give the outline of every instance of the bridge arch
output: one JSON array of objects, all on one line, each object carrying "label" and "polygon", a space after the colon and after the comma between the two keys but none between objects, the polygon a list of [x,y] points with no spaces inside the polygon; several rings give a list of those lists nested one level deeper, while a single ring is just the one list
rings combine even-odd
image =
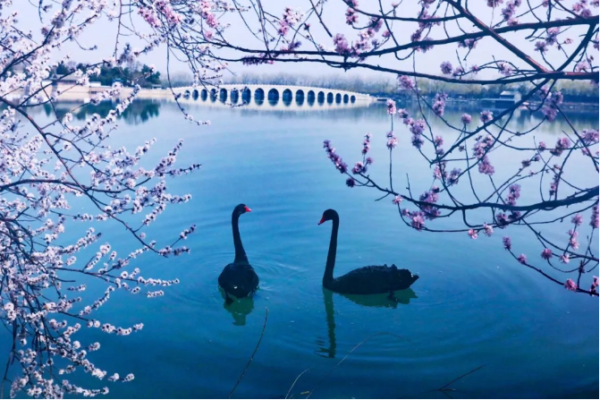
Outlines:
[{"label": "bridge arch", "polygon": [[256,104],[259,105],[263,105],[265,96],[264,89],[261,88],[257,88],[254,93],[254,99]]},{"label": "bridge arch", "polygon": [[199,96],[199,91],[196,89],[194,89],[192,93],[192,96],[193,100],[198,100]]},{"label": "bridge arch", "polygon": [[335,96],[335,102],[338,104],[340,104],[342,100],[342,97],[340,93],[337,93]]},{"label": "bridge arch", "polygon": [[292,101],[293,95],[292,91],[288,88],[285,88],[282,94],[282,100],[284,105],[288,106],[290,105]]},{"label": "bridge arch", "polygon": [[200,97],[202,101],[206,101],[208,97],[208,93],[207,89],[204,88],[201,90]]},{"label": "bridge arch", "polygon": [[348,94],[344,94],[343,97],[343,101],[346,105],[349,101],[349,97]]},{"label": "bridge arch", "polygon": [[309,90],[307,94],[307,104],[311,106],[314,104],[315,100],[315,93],[313,90]]},{"label": "bridge arch", "polygon": [[327,102],[328,104],[332,104],[334,100],[334,96],[332,92],[328,92],[330,93],[327,93]]},{"label": "bridge arch", "polygon": [[230,95],[231,103],[233,104],[237,104],[239,100],[239,92],[237,88],[233,88],[235,89],[232,89]]},{"label": "bridge arch", "polygon": [[351,98],[350,96],[351,103],[355,103],[356,99],[356,96],[355,95],[351,95]]},{"label": "bridge arch", "polygon": [[221,88],[219,94],[219,100],[222,102],[226,102],[228,97],[228,93],[227,89]]},{"label": "bridge arch", "polygon": [[217,90],[214,88],[213,87],[210,91],[210,98],[211,102],[215,102],[217,98]]},{"label": "bridge arch", "polygon": [[295,99],[296,103],[298,106],[302,106],[304,102],[305,98],[305,94],[303,90],[302,89],[298,89],[296,92]]},{"label": "bridge arch", "polygon": [[242,90],[242,101],[245,103],[250,103],[252,98],[252,93],[250,89],[246,87]]},{"label": "bridge arch", "polygon": [[317,102],[322,105],[325,101],[325,93],[323,91],[319,91],[317,97]]},{"label": "bridge arch", "polygon": [[279,91],[275,88],[273,88],[269,90],[267,97],[268,97],[268,101],[271,106],[276,106],[279,101],[279,96],[280,98]]}]

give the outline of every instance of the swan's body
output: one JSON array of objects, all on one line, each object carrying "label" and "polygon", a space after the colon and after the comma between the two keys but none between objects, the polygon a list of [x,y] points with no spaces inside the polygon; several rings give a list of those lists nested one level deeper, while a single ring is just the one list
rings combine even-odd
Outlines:
[{"label": "swan's body", "polygon": [[345,294],[362,295],[387,293],[407,289],[418,279],[418,276],[413,276],[408,269],[399,269],[394,265],[390,266],[384,265],[382,266],[368,266],[356,269],[346,274],[336,278],[323,280],[323,286],[332,291]]},{"label": "swan's body", "polygon": [[232,300],[231,296],[238,298],[250,297],[258,289],[259,280],[258,276],[249,262],[242,244],[238,226],[239,216],[246,212],[252,211],[247,206],[240,204],[233,210],[232,217],[232,227],[235,251],[235,257],[234,262],[227,265],[218,278],[218,283],[224,291],[226,296],[226,302],[231,304]]},{"label": "swan's body", "polygon": [[408,289],[419,277],[412,274],[408,269],[398,269],[395,265],[389,266],[385,265],[381,266],[368,266],[356,269],[346,274],[336,278],[333,277],[337,247],[337,238],[339,226],[339,216],[336,211],[331,209],[325,211],[319,224],[332,219],[332,231],[326,267],[323,279],[323,286],[328,289],[337,293],[362,295],[386,293],[392,294],[395,291]]}]

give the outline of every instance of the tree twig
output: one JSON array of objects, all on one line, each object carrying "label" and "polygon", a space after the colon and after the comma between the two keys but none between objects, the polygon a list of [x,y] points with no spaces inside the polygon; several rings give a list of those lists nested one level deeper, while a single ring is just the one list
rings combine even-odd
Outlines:
[{"label": "tree twig", "polygon": [[409,340],[401,336],[387,332],[379,332],[368,337],[360,342],[345,355],[336,365],[332,367],[326,375],[319,381],[317,383],[313,388],[308,394],[306,398],[308,399],[313,394],[316,389],[324,380],[330,376],[332,372],[348,358],[351,354],[365,343],[371,339],[375,337],[380,336],[387,335],[403,339],[404,340]]},{"label": "tree twig", "polygon": [[244,369],[238,379],[236,383],[230,392],[227,398],[232,398],[234,393],[244,376],[259,348],[265,332],[267,326],[268,316],[268,308],[265,308],[265,318],[264,323],[261,334],[253,352],[248,361]]}]

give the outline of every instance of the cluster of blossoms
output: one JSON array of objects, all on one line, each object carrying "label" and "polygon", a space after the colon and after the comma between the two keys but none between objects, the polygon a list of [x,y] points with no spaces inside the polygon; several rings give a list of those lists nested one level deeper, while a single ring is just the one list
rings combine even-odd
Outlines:
[{"label": "cluster of blossoms", "polygon": [[386,103],[387,109],[387,111],[389,115],[395,115],[396,113],[396,105],[394,100],[388,99]]},{"label": "cluster of blossoms", "polygon": [[[176,279],[158,279],[140,276],[140,269],[132,265],[140,256],[152,253],[165,256],[187,253],[190,248],[174,246],[195,232],[195,225],[185,229],[173,242],[163,244],[147,239],[140,229],[155,222],[168,205],[188,202],[192,196],[170,194],[167,185],[168,179],[196,171],[201,165],[176,166],[182,142],[154,165],[148,165],[144,158],[156,141],[150,140],[131,152],[124,148],[112,148],[106,141],[116,128],[117,121],[132,103],[141,90],[134,82],[126,82],[134,89],[125,91],[119,83],[85,100],[91,109],[106,100],[119,100],[107,114],[93,114],[84,121],[75,123],[73,113],[68,112],[44,127],[29,115],[30,105],[43,104],[51,110],[66,90],[44,84],[60,61],[52,54],[65,42],[74,40],[103,14],[115,19],[121,11],[115,2],[63,0],[55,4],[55,14],[41,30],[44,40],[36,43],[30,35],[10,34],[17,25],[16,13],[9,18],[2,14],[2,50],[0,54],[0,91],[12,95],[1,98],[7,106],[0,115],[0,142],[5,150],[0,167],[0,246],[3,256],[0,262],[0,321],[17,333],[12,354],[10,395],[14,397],[22,392],[33,397],[61,398],[68,395],[91,397],[108,393],[109,388],[87,389],[74,384],[65,376],[81,372],[100,380],[127,382],[134,380],[134,374],[108,373],[90,361],[88,355],[102,348],[99,341],[86,343],[80,338],[82,326],[121,336],[131,335],[143,328],[142,323],[127,327],[119,327],[94,319],[95,313],[111,301],[114,292],[120,290],[132,294],[141,293],[150,298],[164,295],[164,290],[146,290],[152,286],[165,288],[180,282]],[[88,86],[90,78],[100,73],[100,67],[116,68],[136,61],[137,56],[153,50],[166,41],[166,36],[185,23],[180,2],[158,0],[146,2],[132,2],[132,16],[146,23],[153,33],[140,33],[133,28],[128,34],[139,35],[147,45],[141,51],[125,44],[120,53],[98,63],[70,68],[67,77],[75,80],[75,86]],[[140,245],[128,253],[118,254],[99,231],[91,227],[72,243],[64,243],[63,236],[76,224],[100,223],[109,220],[121,224]],[[224,2],[198,1],[192,6],[203,23],[211,29],[220,29],[215,10],[225,11]],[[85,275],[88,282],[63,286],[66,271],[72,276]],[[88,288],[106,285],[97,298],[82,297]],[[90,208],[82,213],[70,203],[77,197],[86,201]],[[15,66],[24,66],[24,72],[12,71]],[[41,6],[40,12],[46,13],[50,8]]]},{"label": "cluster of blossoms", "polygon": [[346,11],[345,15],[346,17],[346,24],[351,25],[353,25],[357,23],[358,21],[358,16],[356,12],[353,8],[348,8]]},{"label": "cluster of blossoms", "polygon": [[567,290],[573,291],[577,291],[578,287],[574,280],[568,278],[564,285]]},{"label": "cluster of blossoms", "polygon": [[391,131],[386,134],[387,139],[387,148],[391,150],[395,148],[398,143],[398,140],[393,131]]},{"label": "cluster of blossoms", "polygon": [[509,191],[508,195],[505,200],[506,204],[512,205],[516,205],[521,193],[521,186],[518,184],[514,184],[509,187]]},{"label": "cluster of blossoms", "polygon": [[[68,115],[63,121],[65,128],[53,148],[67,148],[62,144],[69,143],[79,151],[83,160],[100,168],[91,171],[89,185],[73,179],[68,172],[81,162],[57,156],[57,173],[48,172],[44,167],[50,160],[34,158],[43,150],[41,140],[35,137],[14,148],[12,155],[5,159],[6,164],[0,173],[5,184],[11,184],[2,191],[26,195],[23,200],[4,202],[0,207],[5,218],[0,224],[3,233],[2,248],[13,255],[4,258],[0,266],[5,284],[0,298],[1,318],[23,331],[19,342],[24,345],[30,340],[36,340],[38,353],[48,355],[47,363],[52,363],[55,357],[67,359],[72,363],[64,369],[65,373],[72,373],[79,367],[101,380],[106,374],[87,360],[85,351],[79,349],[81,344],[70,339],[81,328],[78,324],[70,326],[66,320],[59,323],[52,319],[47,324],[57,334],[49,336],[46,331],[46,317],[52,314],[66,313],[82,301],[81,297],[69,298],[61,292],[60,270],[77,264],[76,253],[93,245],[102,236],[92,228],[72,245],[58,247],[52,245],[66,229],[67,217],[63,215],[53,220],[50,216],[56,211],[67,209],[69,196],[90,196],[96,202],[107,204],[96,217],[85,214],[74,214],[72,221],[102,221],[117,215],[155,205],[159,210],[168,202],[178,202],[181,197],[167,194],[164,176],[176,176],[169,167],[177,160],[173,153],[152,170],[146,170],[137,166],[150,146],[149,142],[132,155],[123,149],[113,150],[105,146],[106,150],[98,154],[96,150],[104,139],[103,128],[110,125],[111,121],[94,116],[82,126],[70,126],[71,119]],[[139,269],[135,269],[130,273],[123,271],[117,276],[113,272],[124,268],[136,257],[153,249],[153,241],[122,259],[107,243],[100,246],[96,254],[82,268],[70,270],[102,279],[109,284],[103,296],[90,304],[80,306],[79,317],[86,318],[110,300],[110,293],[117,289],[129,289],[127,281],[155,283],[137,276]],[[23,378],[14,379],[11,389],[12,395],[27,387],[28,394],[61,397],[63,393],[79,393],[89,396],[105,393],[107,389],[97,391],[81,388],[67,381],[53,385],[49,367],[30,363],[20,349],[16,358],[24,368]],[[57,301],[48,301],[38,306],[20,292],[19,287],[30,288],[34,293],[41,289],[55,289]],[[31,210],[26,216],[40,220],[40,225],[26,233],[21,226],[14,224],[25,209]],[[137,325],[132,328],[117,328],[105,323],[103,332],[127,335],[140,329],[142,325]],[[148,189],[140,185],[134,198],[128,192],[137,186],[136,180],[142,178],[147,182],[160,176],[164,177],[154,186]],[[16,125],[14,110],[9,108],[3,115],[3,126]],[[43,241],[27,243],[21,239],[28,236],[43,237]],[[86,284],[66,288],[70,292],[85,292]],[[27,170],[19,170],[17,159],[28,160]],[[104,191],[113,194],[109,202],[102,198]],[[88,351],[99,350],[100,344],[94,343],[89,346]],[[182,233],[183,239],[195,231],[192,227]],[[24,174],[32,184],[19,184]],[[20,254],[28,254],[29,262],[22,263]],[[88,320],[88,327],[100,327],[99,323]],[[10,131],[13,136],[18,138],[19,132]],[[97,268],[103,259],[107,260],[101,268]],[[147,297],[154,297],[154,292],[149,292]],[[137,237],[143,241],[145,237],[141,234]],[[168,285],[177,281],[163,281]],[[87,140],[94,145],[86,147]],[[34,251],[27,250],[30,245]]]},{"label": "cluster of blossoms", "polygon": [[522,4],[522,0],[509,0],[506,4],[505,8],[502,9],[501,12],[503,18],[506,22],[508,26],[513,26],[519,23],[515,17],[518,7]]},{"label": "cluster of blossoms", "polygon": [[481,121],[485,124],[486,124],[493,120],[493,114],[491,111],[485,110],[486,111],[482,111],[480,114]]},{"label": "cluster of blossoms", "polygon": [[334,51],[338,54],[347,57],[359,58],[364,53],[379,46],[380,42],[374,38],[376,32],[374,28],[369,28],[359,33],[358,38],[355,42],[349,43],[345,36],[342,34],[336,34],[333,39]]},{"label": "cluster of blossoms", "polygon": [[[447,75],[451,75],[455,77],[461,77],[465,75],[465,71],[463,67],[459,65],[454,70],[452,65],[453,64],[448,61],[444,61],[440,66],[440,67],[442,74]],[[472,40],[471,39],[472,43],[466,44],[461,42],[458,47],[466,47],[473,46],[476,42]],[[465,42],[469,40],[469,39],[465,41]]]},{"label": "cluster of blossoms", "polygon": [[[481,228],[486,236],[491,237],[493,234],[493,228],[490,224],[484,223]],[[472,238],[473,239],[477,239],[478,237],[478,230],[470,228],[467,232],[468,236]]]},{"label": "cluster of blossoms", "polygon": [[590,223],[590,226],[594,229],[598,229],[599,227],[599,206],[597,202],[593,207],[592,210],[592,215]]},{"label": "cluster of blossoms", "polygon": [[434,113],[438,116],[443,117],[444,113],[446,102],[448,95],[444,93],[439,93],[435,95],[434,102],[432,106],[432,109]]},{"label": "cluster of blossoms", "polygon": [[414,90],[416,85],[414,79],[409,77],[405,75],[402,75],[398,77],[399,84],[401,88],[408,90]]},{"label": "cluster of blossoms", "polygon": [[172,6],[170,0],[157,0],[150,4],[150,7],[143,7],[138,8],[138,13],[152,28],[159,28],[163,26],[163,19],[167,25],[179,25],[183,19],[182,15],[175,11]]},{"label": "cluster of blossoms", "polygon": [[421,215],[427,219],[432,220],[439,217],[440,213],[439,209],[434,205],[439,199],[439,188],[436,186],[432,186],[431,189],[425,192],[420,196],[419,201],[427,204],[419,204],[419,207],[422,213]]},{"label": "cluster of blossoms", "polygon": [[488,153],[492,148],[494,144],[494,138],[488,134],[487,136],[478,138],[475,143],[473,147],[473,155],[479,160],[478,167],[479,172],[486,175],[492,175],[495,173],[495,169],[491,164],[488,157]]},{"label": "cluster of blossoms", "polygon": [[348,167],[346,163],[342,159],[337,153],[336,155],[335,148],[331,146],[331,142],[328,140],[324,140],[323,146],[325,149],[328,157],[332,162],[340,173],[344,174],[348,171]]},{"label": "cluster of blossoms", "polygon": [[299,22],[302,19],[303,15],[300,11],[294,10],[290,7],[286,7],[284,11],[282,19],[279,20],[279,26],[278,31],[279,35],[284,36],[288,33],[290,27],[296,26]]},{"label": "cluster of blossoms", "polygon": [[551,122],[555,120],[558,113],[559,108],[563,101],[563,96],[560,91],[556,91],[549,94],[545,97],[544,104],[541,111],[547,119]]},{"label": "cluster of blossoms", "polygon": [[[540,98],[536,99],[537,88],[530,88],[523,102],[500,109],[479,109],[478,114],[462,113],[458,126],[453,126],[451,118],[445,118],[448,96],[440,91],[431,100],[429,88],[418,87],[418,80],[432,78],[417,66],[409,70],[400,70],[382,63],[380,68],[393,70],[397,75],[399,89],[419,102],[418,111],[412,118],[405,109],[397,109],[395,101],[388,100],[386,106],[387,115],[397,115],[411,134],[411,143],[425,159],[427,166],[432,169],[435,184],[418,196],[413,196],[415,183],[408,182],[409,193],[398,193],[392,186],[392,150],[399,144],[393,118],[385,143],[390,152],[390,185],[374,183],[373,171],[364,185],[351,177],[346,183],[352,187],[358,185],[373,188],[392,198],[392,204],[411,203],[418,210],[400,209],[403,221],[416,230],[425,230],[425,221],[462,214],[464,221],[471,210],[491,210],[492,220],[473,226],[471,222],[462,230],[474,239],[481,235],[493,236],[494,230],[529,225],[532,215],[542,215],[546,211],[564,207],[561,203],[597,201],[589,197],[596,196],[596,188],[580,189],[567,181],[566,164],[574,150],[579,150],[593,162],[589,165],[598,165],[598,130],[592,129],[578,130],[569,122],[572,132],[565,132],[553,148],[534,138],[534,148],[522,142],[524,137],[536,130],[518,131],[510,122],[517,107],[527,108],[544,116],[541,125],[565,116],[561,111],[564,99],[561,92],[542,88]],[[352,57],[352,68],[360,68],[366,59],[392,54],[398,59],[417,58],[417,54],[448,43],[456,43],[458,66],[444,60],[434,81],[464,83],[463,77],[486,70],[494,71],[497,78],[477,77],[484,84],[521,84],[520,91],[524,90],[522,60],[538,69],[534,49],[516,45],[508,57],[501,60],[493,58],[478,65],[469,64],[468,57],[476,51],[479,41],[489,35],[484,29],[476,38],[465,32],[454,37],[447,32],[445,38],[432,40],[437,26],[446,24],[438,9],[441,3],[436,0],[421,0],[418,16],[407,17],[399,13],[399,3],[392,4],[390,10],[381,10],[381,15],[368,15],[359,9],[356,1],[351,0],[345,12],[346,24],[362,32],[359,42],[372,34],[368,29],[379,30],[384,19],[387,30],[383,37],[393,39],[393,49],[379,48],[371,53],[349,41],[342,33],[332,33],[335,48],[333,52],[326,50],[326,46],[318,47],[326,54],[314,54],[324,58],[338,59],[340,68]],[[542,54],[556,47],[569,59],[571,39],[560,39],[570,26],[566,21],[575,16],[590,18],[590,7],[597,7],[597,1],[581,0],[569,11],[565,6],[555,7],[549,2],[540,0],[537,6],[528,4],[525,10],[523,0],[487,0],[487,5],[495,10],[490,23],[501,37],[512,45],[512,39],[503,33],[518,33],[519,20],[527,21],[537,7],[551,9],[554,15],[536,18],[541,26],[528,39]],[[564,263],[581,262],[580,275],[589,273],[594,267],[586,267],[597,259],[589,245],[585,251],[579,240],[583,216],[577,214],[572,220],[576,227],[568,231],[568,242],[562,246],[554,243],[545,233],[536,233],[543,244],[538,253],[554,270],[563,271],[551,263],[556,260]],[[578,57],[574,63],[574,73],[583,75],[597,85],[597,60],[588,54],[589,48],[598,46],[596,32],[586,35],[587,42],[573,51]],[[540,177],[540,185],[550,184],[550,199],[544,192],[541,201],[523,203],[522,188],[528,190],[532,177]],[[410,20],[419,26],[404,43],[392,31],[397,20],[403,21],[401,29],[405,29]],[[459,133],[450,140],[434,130],[440,128],[429,122],[430,110],[448,129]],[[504,155],[504,151],[534,151],[516,161],[517,169],[509,173],[511,155]],[[339,156],[327,145],[328,155],[338,170],[347,174],[347,168]],[[460,19],[469,12],[469,5],[455,2],[449,5]],[[471,199],[465,200],[454,188],[460,182],[470,184]],[[520,263],[541,272],[546,278],[550,276],[533,265],[524,254],[512,254]],[[598,224],[598,204],[590,204],[592,235]],[[368,165],[364,158],[350,170],[356,175],[364,174]],[[557,157],[569,152],[564,162],[552,164],[548,156]],[[364,14],[371,20],[363,29],[357,25]],[[503,246],[512,253],[511,239],[505,236]],[[558,185],[564,183],[566,196],[559,199]],[[543,68],[554,69],[543,54]],[[368,153],[371,143],[366,139],[362,156]],[[566,287],[580,291],[579,278],[575,284]],[[562,77],[551,83],[559,89]],[[484,193],[485,182],[489,182],[489,193]],[[479,118],[479,126],[473,126],[473,118]],[[588,293],[598,293],[593,284]],[[374,70],[379,61],[367,65]],[[444,203],[438,202],[443,193]],[[484,176],[473,175],[476,170]],[[303,53],[298,58],[311,56]],[[546,208],[546,201],[553,203]],[[530,84],[538,81],[530,78]]]},{"label": "cluster of blossoms", "polygon": [[[557,39],[560,32],[560,29],[556,27],[546,29],[546,37],[542,40],[535,42],[535,49],[541,53],[545,53],[548,51],[549,47],[556,46],[560,49],[561,45]],[[571,44],[571,39],[567,38],[562,44]]]},{"label": "cluster of blossoms", "polygon": [[571,145],[571,142],[569,138],[565,137],[558,139],[554,149],[550,150],[550,153],[555,156],[561,156],[564,151],[569,149]]},{"label": "cluster of blossoms", "polygon": [[[363,142],[363,147],[362,152],[363,156],[366,156],[370,149],[370,144],[371,134],[369,133],[367,133]],[[370,164],[372,163],[372,159],[369,157],[367,157],[366,160],[366,164]]]},{"label": "cluster of blossoms", "polygon": [[[425,129],[426,124],[424,119],[420,119],[416,120],[410,117],[409,113],[403,109],[398,110],[398,114],[403,120],[403,124],[408,126],[409,130],[412,133],[411,144],[417,148],[420,149],[424,142],[423,137],[423,133]],[[390,147],[390,144],[388,140],[388,147]]]}]

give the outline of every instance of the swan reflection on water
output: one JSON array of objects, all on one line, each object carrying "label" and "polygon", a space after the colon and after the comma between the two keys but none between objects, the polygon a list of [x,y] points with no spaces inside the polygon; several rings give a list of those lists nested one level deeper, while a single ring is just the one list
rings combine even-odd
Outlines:
[{"label": "swan reflection on water", "polygon": [[[418,298],[413,290],[410,288],[408,289],[394,292],[394,296],[393,300],[388,294],[364,295],[351,295],[335,293],[336,296],[346,297],[345,298],[360,306],[367,307],[390,308],[396,309],[399,304],[404,305],[408,305],[411,299]],[[333,300],[334,292],[322,287],[325,307],[328,332],[329,347],[325,347],[325,341],[317,337],[317,345],[321,347],[315,352],[320,356],[326,358],[335,358],[336,354],[335,319],[334,302]]]},{"label": "swan reflection on water", "polygon": [[224,290],[219,286],[219,291],[224,300],[223,308],[232,315],[234,321],[233,324],[237,326],[246,326],[246,317],[253,311],[254,307],[254,301],[252,297],[247,297],[239,299],[235,299],[228,304],[227,301],[227,296]]}]

